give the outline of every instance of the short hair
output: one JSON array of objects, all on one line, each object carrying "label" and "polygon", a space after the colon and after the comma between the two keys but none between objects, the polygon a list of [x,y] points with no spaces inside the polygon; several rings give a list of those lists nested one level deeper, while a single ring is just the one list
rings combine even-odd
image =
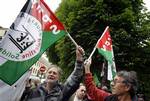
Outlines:
[{"label": "short hair", "polygon": [[129,92],[132,98],[135,94],[136,94],[138,85],[137,76],[136,72],[134,71],[119,71],[117,74],[117,76],[124,78],[123,84],[124,83],[127,85],[131,86],[130,90],[129,91]]},{"label": "short hair", "polygon": [[84,83],[80,83],[78,88],[79,90],[81,86],[85,87],[86,90],[86,87]]},{"label": "short hair", "polygon": [[60,78],[63,73],[62,69],[58,66],[56,65],[51,65],[51,67],[47,69],[46,73],[50,70],[48,69],[55,68],[57,69],[60,76]]},{"label": "short hair", "polygon": [[80,83],[79,86],[85,86],[85,84],[84,83]]}]

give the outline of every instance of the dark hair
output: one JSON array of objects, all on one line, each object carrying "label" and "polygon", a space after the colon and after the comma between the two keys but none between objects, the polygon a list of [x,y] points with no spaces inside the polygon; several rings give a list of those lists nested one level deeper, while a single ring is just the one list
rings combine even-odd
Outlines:
[{"label": "dark hair", "polygon": [[123,81],[126,85],[130,86],[130,88],[129,92],[131,96],[131,97],[135,96],[135,95],[137,91],[138,84],[137,79],[137,75],[135,71],[128,71],[130,72],[126,71],[121,71],[117,73],[117,76],[124,78],[124,81]]}]

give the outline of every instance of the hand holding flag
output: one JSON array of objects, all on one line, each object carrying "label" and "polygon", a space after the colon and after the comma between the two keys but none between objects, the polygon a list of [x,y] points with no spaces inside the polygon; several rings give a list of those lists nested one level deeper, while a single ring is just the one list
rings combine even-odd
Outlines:
[{"label": "hand holding flag", "polygon": [[[0,101],[16,101],[18,96],[20,97],[23,91],[22,89],[25,87],[25,80],[30,76],[25,74],[27,73],[27,72],[32,65],[36,62],[46,49],[66,34],[64,27],[61,23],[56,17],[43,0],[27,0],[26,4],[24,6],[14,22],[11,26],[2,40],[0,44],[0,86],[3,85],[3,87],[1,87],[0,94],[0,98],[4,99],[0,99]],[[3,95],[8,96],[8,94],[12,97],[13,95],[13,98],[7,98],[7,97],[3,98],[3,96]],[[74,40],[74,42],[77,48],[77,45]],[[8,91],[12,91],[8,93],[7,94]],[[22,85],[23,86],[18,86],[18,85]]]},{"label": "hand holding flag", "polygon": [[84,63],[85,73],[90,73],[90,68],[92,61],[91,57],[90,59],[86,59]]}]

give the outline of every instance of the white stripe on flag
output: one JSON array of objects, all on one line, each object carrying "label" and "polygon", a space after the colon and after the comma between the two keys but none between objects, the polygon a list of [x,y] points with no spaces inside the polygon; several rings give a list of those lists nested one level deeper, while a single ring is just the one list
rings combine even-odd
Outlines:
[{"label": "white stripe on flag", "polygon": [[107,78],[109,81],[113,80],[112,67],[112,65],[109,61],[108,63],[108,69]]},{"label": "white stripe on flag", "polygon": [[7,60],[8,59],[4,59],[4,58],[0,56],[0,65],[4,64]]},{"label": "white stripe on flag", "polygon": [[31,73],[30,72],[32,71],[30,71],[26,72],[19,80],[18,78],[18,81],[11,86],[7,84],[0,80],[0,101],[19,101],[20,97],[21,97],[24,90],[25,89],[26,81],[29,77]]}]

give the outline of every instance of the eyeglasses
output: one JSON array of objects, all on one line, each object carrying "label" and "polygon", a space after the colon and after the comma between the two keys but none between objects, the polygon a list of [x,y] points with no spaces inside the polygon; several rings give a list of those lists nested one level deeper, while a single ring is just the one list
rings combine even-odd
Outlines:
[{"label": "eyeglasses", "polygon": [[124,81],[114,80],[112,80],[113,85],[114,84],[121,83],[126,83]]}]

